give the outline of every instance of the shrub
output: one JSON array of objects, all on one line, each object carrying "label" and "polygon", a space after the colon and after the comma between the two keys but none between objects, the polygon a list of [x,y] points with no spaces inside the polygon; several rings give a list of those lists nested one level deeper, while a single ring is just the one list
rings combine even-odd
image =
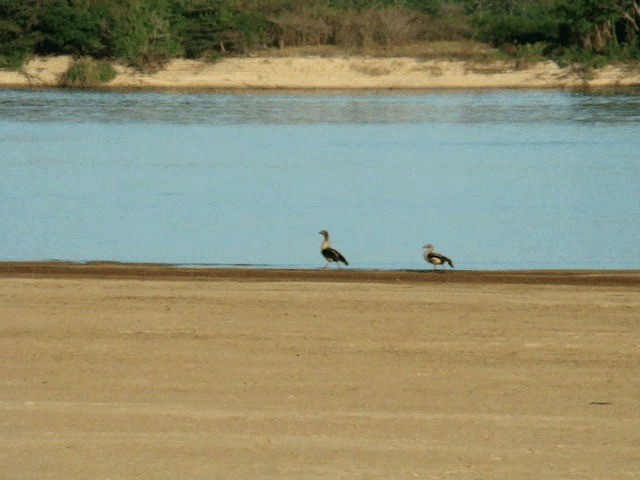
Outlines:
[{"label": "shrub", "polygon": [[30,55],[28,51],[24,50],[18,50],[11,53],[7,55],[0,55],[0,69],[19,70],[23,65],[27,59]]},{"label": "shrub", "polygon": [[508,44],[532,44],[540,42],[556,42],[559,37],[560,22],[552,15],[549,8],[538,6],[531,6],[513,14],[484,11],[476,15],[475,22],[479,29],[478,38],[497,46]]},{"label": "shrub", "polygon": [[516,61],[516,68],[520,69],[524,69],[535,63],[541,62],[547,59],[545,55],[546,52],[549,48],[549,44],[542,42],[532,44],[518,45],[514,54]]},{"label": "shrub", "polygon": [[640,48],[624,45],[622,46],[613,46],[608,48],[606,52],[602,53],[595,52],[591,50],[578,47],[573,47],[560,49],[555,52],[554,58],[560,66],[568,66],[581,65],[592,68],[601,68],[613,62],[626,62],[632,64],[636,64],[640,59]]},{"label": "shrub", "polygon": [[277,16],[273,21],[277,29],[276,42],[281,47],[285,45],[290,46],[323,45],[332,43],[334,32],[332,26],[327,22],[327,18],[306,15],[299,12],[291,12],[285,11]]},{"label": "shrub", "polygon": [[76,60],[66,74],[62,81],[62,86],[73,87],[79,87],[96,86],[109,81],[116,77],[116,73],[110,62],[97,61],[87,57]]},{"label": "shrub", "polygon": [[334,41],[336,45],[347,48],[365,48],[377,46],[387,47],[407,44],[412,42],[419,41],[429,38],[434,31],[432,25],[430,17],[410,10],[395,8],[370,9],[359,12],[349,11],[332,17],[331,21],[334,32]]}]

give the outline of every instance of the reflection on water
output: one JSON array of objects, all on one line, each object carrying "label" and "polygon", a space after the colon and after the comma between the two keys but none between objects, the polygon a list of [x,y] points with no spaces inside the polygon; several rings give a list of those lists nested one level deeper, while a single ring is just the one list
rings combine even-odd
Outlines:
[{"label": "reflection on water", "polygon": [[575,93],[548,91],[533,91],[514,93],[509,91],[462,93],[437,93],[425,95],[375,93],[354,95],[324,94],[288,95],[276,94],[252,94],[111,93],[61,90],[57,91],[4,91],[0,96],[0,110],[3,120],[51,122],[152,123],[234,125],[273,124],[303,125],[324,124],[408,124],[429,122],[446,123],[570,123],[574,122],[635,123],[640,122],[640,93]]},{"label": "reflection on water", "polygon": [[0,90],[0,260],[37,260],[41,259],[147,261],[186,264],[238,264],[303,267],[321,266],[319,229],[325,228],[355,268],[422,268],[421,246],[428,242],[453,259],[457,267],[467,269],[570,268],[640,268],[640,194],[640,92],[562,92],[518,91],[379,94],[202,94]]}]

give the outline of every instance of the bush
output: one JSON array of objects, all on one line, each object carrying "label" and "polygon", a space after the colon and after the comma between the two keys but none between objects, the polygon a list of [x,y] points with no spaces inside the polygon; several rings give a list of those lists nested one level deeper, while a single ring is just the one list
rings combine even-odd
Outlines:
[{"label": "bush", "polygon": [[285,45],[290,46],[324,45],[332,43],[334,35],[333,27],[327,22],[327,18],[311,16],[296,12],[283,12],[276,17],[273,22],[276,27],[276,43],[281,47]]},{"label": "bush", "polygon": [[28,51],[23,50],[19,50],[8,55],[0,55],[0,69],[19,70],[26,61],[30,55]]},{"label": "bush", "polygon": [[548,42],[553,43],[558,40],[560,23],[552,14],[548,8],[537,6],[531,6],[516,14],[485,12],[476,15],[475,22],[479,29],[478,39],[487,41],[496,46],[507,44],[534,44],[540,42]]},{"label": "bush", "polygon": [[416,11],[425,14],[435,14],[439,12],[443,1],[439,0],[328,0],[327,5],[332,8],[336,9],[357,11],[369,9],[380,9],[397,8]]},{"label": "bush", "polygon": [[554,57],[557,63],[561,66],[569,66],[580,65],[592,68],[601,68],[613,62],[637,63],[640,59],[640,48],[625,45],[623,46],[615,46],[608,48],[606,52],[602,53],[595,52],[591,50],[578,47],[573,47],[557,50]]},{"label": "bush", "polygon": [[83,58],[76,60],[64,77],[62,81],[62,86],[73,87],[79,87],[96,86],[107,82],[115,78],[116,74],[115,70],[109,62],[97,61],[90,58]]},{"label": "bush", "polygon": [[547,60],[546,53],[549,48],[549,44],[542,42],[532,44],[518,45],[514,54],[516,61],[516,68],[521,69],[527,68],[533,64]]},{"label": "bush", "polygon": [[370,9],[359,12],[351,11],[334,15],[328,20],[333,30],[333,43],[338,46],[349,49],[364,49],[377,46],[386,47],[404,45],[429,39],[434,39],[434,24],[431,17],[409,10],[397,8],[389,8],[385,9]]}]

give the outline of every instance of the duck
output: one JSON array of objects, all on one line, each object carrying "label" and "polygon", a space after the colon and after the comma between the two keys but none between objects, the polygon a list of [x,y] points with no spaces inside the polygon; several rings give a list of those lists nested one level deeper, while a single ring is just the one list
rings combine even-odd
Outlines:
[{"label": "duck", "polygon": [[329,234],[327,230],[322,230],[318,233],[323,235],[323,240],[321,246],[321,253],[327,262],[323,269],[327,269],[330,263],[335,263],[339,269],[339,262],[341,262],[345,265],[349,265],[349,264],[345,257],[338,251],[332,247],[329,238]]},{"label": "duck", "polygon": [[434,266],[434,272],[437,266],[441,265],[444,272],[445,266],[447,263],[453,268],[455,268],[451,259],[439,253],[434,252],[434,247],[430,244],[426,244],[421,248],[426,249],[423,255],[424,260]]}]

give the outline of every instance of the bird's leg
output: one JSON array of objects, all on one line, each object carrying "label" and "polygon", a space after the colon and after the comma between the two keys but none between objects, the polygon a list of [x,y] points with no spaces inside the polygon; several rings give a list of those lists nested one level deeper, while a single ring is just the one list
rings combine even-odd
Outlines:
[{"label": "bird's leg", "polygon": [[323,268],[323,270],[327,270],[327,269],[329,265],[328,261]]}]

